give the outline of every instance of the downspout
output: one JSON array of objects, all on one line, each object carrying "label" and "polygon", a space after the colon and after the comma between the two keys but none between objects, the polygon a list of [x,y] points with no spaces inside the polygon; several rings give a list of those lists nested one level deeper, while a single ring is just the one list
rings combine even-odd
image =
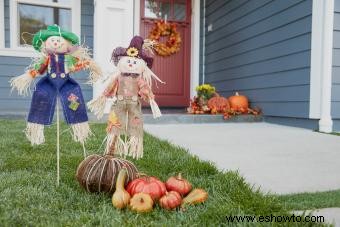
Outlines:
[{"label": "downspout", "polygon": [[332,132],[333,124],[331,113],[331,99],[332,77],[332,66],[333,44],[333,36],[334,4],[334,0],[324,0],[324,12],[323,31],[322,54],[322,71],[321,90],[322,88],[321,95],[321,114],[319,122],[319,131],[328,133]]},{"label": "downspout", "polygon": [[205,42],[206,38],[205,39],[206,31],[206,0],[203,0],[203,38],[202,43],[203,47],[202,48],[202,84],[206,83],[205,82],[205,56],[206,44]]}]

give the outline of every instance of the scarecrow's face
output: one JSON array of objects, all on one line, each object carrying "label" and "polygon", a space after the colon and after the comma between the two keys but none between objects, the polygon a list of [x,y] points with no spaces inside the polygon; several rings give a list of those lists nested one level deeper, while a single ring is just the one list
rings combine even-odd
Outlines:
[{"label": "scarecrow's face", "polygon": [[135,73],[140,74],[145,70],[146,64],[144,60],[138,58],[126,56],[123,56],[119,61],[117,66],[120,72],[125,73]]},{"label": "scarecrow's face", "polygon": [[60,36],[50,36],[44,43],[44,48],[47,53],[54,53],[56,54],[67,53],[72,45],[71,44],[69,41]]}]

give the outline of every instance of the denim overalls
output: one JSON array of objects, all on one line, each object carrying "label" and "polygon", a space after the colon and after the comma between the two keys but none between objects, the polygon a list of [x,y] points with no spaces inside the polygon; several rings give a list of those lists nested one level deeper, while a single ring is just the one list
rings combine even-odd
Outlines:
[{"label": "denim overalls", "polygon": [[[49,55],[50,61],[50,69],[46,75],[40,79],[36,85],[32,98],[30,110],[28,117],[28,122],[46,125],[50,125],[52,123],[56,102],[56,98],[59,97],[62,105],[65,119],[68,124],[74,124],[88,121],[88,118],[85,105],[80,86],[74,79],[70,78],[68,73],[65,73],[65,54],[60,54],[56,55],[52,54]],[[55,59],[58,58],[58,61]]]}]

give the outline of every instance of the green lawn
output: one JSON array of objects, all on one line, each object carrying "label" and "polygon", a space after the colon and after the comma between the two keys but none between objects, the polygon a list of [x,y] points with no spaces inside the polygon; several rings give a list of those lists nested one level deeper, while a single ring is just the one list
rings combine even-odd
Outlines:
[{"label": "green lawn", "polygon": [[[145,153],[144,158],[135,162],[140,171],[156,176],[163,180],[180,171],[192,182],[194,187],[201,187],[207,190],[209,194],[209,199],[205,204],[190,207],[185,211],[166,211],[156,206],[152,212],[147,214],[137,214],[127,210],[119,211],[113,208],[110,197],[103,194],[90,194],[84,191],[75,180],[75,173],[77,166],[83,158],[82,149],[79,144],[72,142],[69,131],[65,131],[62,136],[61,155],[61,185],[56,187],[55,125],[45,130],[47,144],[35,147],[31,147],[22,132],[25,126],[25,121],[0,120],[0,141],[1,145],[0,156],[0,226],[91,226],[97,225],[106,226],[120,226],[149,225],[176,226],[182,225],[191,226],[213,226],[227,224],[225,215],[288,215],[288,209],[295,209],[294,205],[288,206],[287,204],[294,204],[299,198],[292,203],[280,197],[269,195],[264,195],[250,186],[235,172],[228,172],[224,173],[217,170],[215,166],[190,155],[184,150],[157,139],[149,135],[145,135]],[[103,140],[105,126],[101,124],[90,124],[96,136],[88,142],[87,147],[89,153],[95,153]],[[62,125],[63,130],[67,129],[66,125]],[[308,209],[308,202],[303,208]]]},{"label": "green lawn", "polygon": [[311,193],[303,193],[287,195],[278,196],[279,200],[289,209],[300,210],[307,210],[324,208],[333,207],[340,207],[340,190],[336,190],[332,191],[323,192]]}]

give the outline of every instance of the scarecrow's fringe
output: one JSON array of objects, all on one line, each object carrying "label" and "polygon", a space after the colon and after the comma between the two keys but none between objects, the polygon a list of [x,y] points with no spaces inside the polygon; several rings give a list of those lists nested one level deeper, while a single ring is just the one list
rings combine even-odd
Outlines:
[{"label": "scarecrow's fringe", "polygon": [[150,106],[153,114],[153,118],[157,118],[162,116],[161,112],[157,104],[154,99],[150,99]]},{"label": "scarecrow's fringe", "polygon": [[81,61],[90,60],[91,58],[92,60],[90,51],[89,47],[85,46],[86,45],[82,45],[78,47],[75,51],[71,53],[72,56],[77,58]]},{"label": "scarecrow's fringe", "polygon": [[26,129],[24,131],[27,138],[31,143],[31,145],[39,145],[45,142],[44,133],[44,125],[35,123],[32,123],[28,122],[27,125]]},{"label": "scarecrow's fringe", "polygon": [[143,73],[142,74],[142,78],[146,81],[148,86],[151,88],[152,86],[152,79],[153,79],[163,84],[165,84],[165,82],[160,79],[157,75],[155,75],[149,67],[145,66],[145,69]]},{"label": "scarecrow's fringe", "polygon": [[11,90],[17,89],[19,95],[26,96],[29,94],[30,88],[31,85],[34,79],[28,72],[26,73],[11,79],[10,82]]},{"label": "scarecrow's fringe", "polygon": [[143,157],[143,138],[141,137],[131,136],[129,140],[128,141],[128,155],[132,157],[133,158],[138,159]]},{"label": "scarecrow's fringe", "polygon": [[90,72],[89,79],[86,83],[91,85],[93,84],[101,78],[103,74],[99,66],[95,63],[91,57],[90,49],[87,46],[81,45],[72,53],[72,57],[73,56],[77,58],[82,62],[89,62],[88,68]]},{"label": "scarecrow's fringe", "polygon": [[88,122],[81,122],[83,123],[79,123],[73,124],[71,125],[72,131],[73,140],[77,142],[83,143],[93,134],[90,129]]},{"label": "scarecrow's fringe", "polygon": [[99,66],[92,60],[91,60],[88,68],[90,72],[89,76],[89,80],[85,83],[88,84],[92,85],[96,82],[102,77],[102,72]]},{"label": "scarecrow's fringe", "polygon": [[[143,137],[140,137],[132,136],[126,141],[123,140],[120,135],[117,135],[113,133],[109,133],[107,137],[106,149],[105,149],[107,154],[113,145],[117,154],[125,158],[126,156],[130,156],[135,159],[138,159],[143,157]],[[117,137],[117,140],[114,139]],[[115,142],[115,144],[111,143]]]},{"label": "scarecrow's fringe", "polygon": [[[32,60],[29,66],[27,67],[26,68],[27,71],[35,68],[36,65],[41,65],[42,60],[46,59],[48,57],[47,55],[42,52],[44,51],[38,53],[38,56],[31,58],[31,60]],[[31,47],[33,46],[27,45]]]},{"label": "scarecrow's fringe", "polygon": [[95,99],[93,99],[87,103],[87,106],[91,112],[93,112],[97,117],[97,119],[101,119],[104,114],[105,107],[106,101],[106,97],[103,95],[102,95]]}]

